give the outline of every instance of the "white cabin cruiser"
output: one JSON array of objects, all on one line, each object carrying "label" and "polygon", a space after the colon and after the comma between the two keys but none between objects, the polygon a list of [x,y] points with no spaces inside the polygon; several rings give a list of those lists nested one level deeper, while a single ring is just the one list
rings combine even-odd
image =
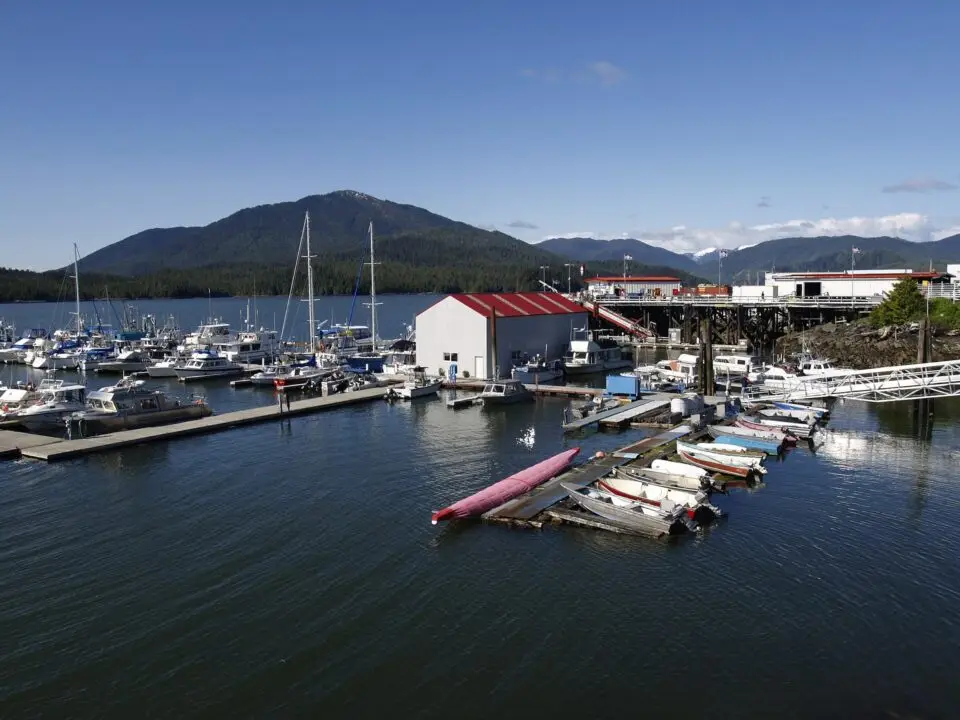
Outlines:
[{"label": "white cabin cruiser", "polygon": [[621,349],[614,341],[607,339],[602,339],[598,341],[589,338],[571,340],[569,352],[564,358],[564,371],[569,375],[602,373],[606,371],[631,367],[634,363],[629,359],[624,357]]},{"label": "white cabin cruiser", "polygon": [[195,351],[189,360],[180,367],[175,368],[174,372],[179,380],[184,382],[237,376],[243,374],[243,366],[219,356],[215,351]]},{"label": "white cabin cruiser", "polygon": [[259,331],[243,331],[234,339],[224,342],[218,342],[214,344],[214,348],[219,355],[231,361],[242,363],[255,363],[264,360],[271,360],[281,352],[281,346],[278,331],[259,329]]},{"label": "white cabin cruiser", "polygon": [[62,380],[44,380],[38,390],[39,397],[31,403],[21,408],[14,417],[18,424],[31,431],[57,430],[63,427],[65,418],[75,412],[84,408],[86,389],[83,385],[66,383]]},{"label": "white cabin cruiser", "polygon": [[401,399],[411,400],[423,397],[435,397],[442,387],[442,379],[438,378],[428,378],[425,368],[419,367],[414,369],[413,377],[398,388],[394,388],[388,393],[388,397],[395,396]]}]

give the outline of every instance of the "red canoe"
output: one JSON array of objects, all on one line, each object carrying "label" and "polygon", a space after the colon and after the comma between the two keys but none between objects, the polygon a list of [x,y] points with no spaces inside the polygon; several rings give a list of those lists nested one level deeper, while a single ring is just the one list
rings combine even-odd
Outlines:
[{"label": "red canoe", "polygon": [[581,448],[574,448],[563,452],[525,469],[490,486],[441,510],[434,512],[432,516],[432,525],[442,520],[456,519],[477,516],[506,502],[534,488],[555,476],[568,467],[574,458],[579,452]]}]

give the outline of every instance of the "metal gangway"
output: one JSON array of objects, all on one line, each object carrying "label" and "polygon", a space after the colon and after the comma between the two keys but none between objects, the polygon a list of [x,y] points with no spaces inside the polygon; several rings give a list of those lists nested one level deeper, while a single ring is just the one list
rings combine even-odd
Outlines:
[{"label": "metal gangway", "polygon": [[568,299],[578,303],[586,310],[594,314],[598,317],[621,329],[628,334],[643,339],[654,337],[654,333],[644,327],[639,323],[593,300],[584,294],[568,293],[563,293],[552,285],[540,279],[539,284],[548,291],[560,293]]},{"label": "metal gangway", "polygon": [[775,401],[793,402],[807,400],[834,398],[846,398],[878,403],[960,396],[960,359],[938,362],[877,368],[867,370],[835,371],[823,376],[799,377],[784,389],[773,389],[757,386],[744,390],[743,399],[752,402]]}]

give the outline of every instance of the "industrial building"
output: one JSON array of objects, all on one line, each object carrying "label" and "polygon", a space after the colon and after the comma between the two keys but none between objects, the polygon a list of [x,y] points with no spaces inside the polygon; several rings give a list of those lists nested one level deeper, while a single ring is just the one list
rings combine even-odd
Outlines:
[{"label": "industrial building", "polygon": [[526,292],[515,293],[451,294],[419,314],[416,319],[416,362],[432,373],[441,372],[447,377],[490,379],[499,370],[499,376],[508,376],[514,363],[525,355],[545,354],[550,359],[563,356],[574,330],[584,328],[588,322],[588,314],[582,306],[557,293]]},{"label": "industrial building", "polygon": [[680,279],[668,276],[626,276],[622,277],[596,277],[585,280],[587,294],[597,299],[620,297],[618,298],[639,298],[650,295],[667,297],[673,295],[681,289],[682,283]]},{"label": "industrial building", "polygon": [[907,269],[894,270],[861,270],[837,272],[766,273],[765,284],[761,289],[765,297],[773,298],[790,296],[799,297],[881,297],[889,293],[898,282],[905,278],[915,279],[920,286],[930,283],[949,282],[949,276],[939,272],[917,272]]}]

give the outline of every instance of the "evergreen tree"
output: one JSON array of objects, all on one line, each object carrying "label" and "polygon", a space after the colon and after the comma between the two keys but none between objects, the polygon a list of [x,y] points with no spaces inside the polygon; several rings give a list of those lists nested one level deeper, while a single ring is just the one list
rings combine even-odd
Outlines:
[{"label": "evergreen tree", "polygon": [[880,305],[875,308],[871,315],[872,323],[878,326],[903,324],[918,318],[923,315],[925,308],[925,300],[918,287],[916,281],[910,278],[905,278],[898,282]]}]

